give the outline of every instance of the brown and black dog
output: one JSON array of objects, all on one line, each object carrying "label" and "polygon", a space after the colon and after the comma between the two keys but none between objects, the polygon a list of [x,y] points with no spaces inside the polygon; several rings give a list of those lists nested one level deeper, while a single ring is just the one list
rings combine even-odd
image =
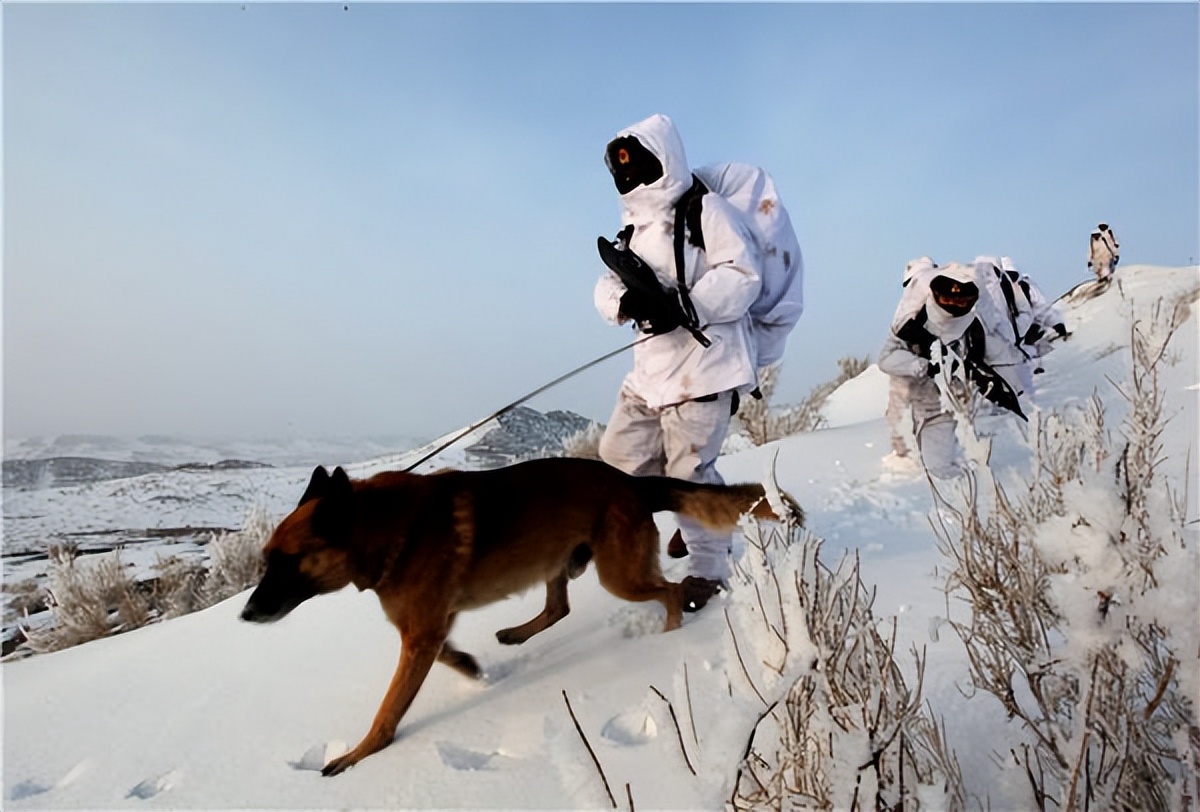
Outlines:
[{"label": "brown and black dog", "polygon": [[297,508],[282,520],[265,546],[266,571],[241,614],[243,620],[267,624],[282,618],[306,599],[351,585],[376,591],[384,612],[401,634],[400,661],[368,733],[354,749],[323,767],[324,775],[336,775],[392,742],[397,726],[436,659],[469,677],[481,676],[475,657],[455,649],[447,639],[456,613],[489,604],[544,582],[547,592],[544,610],[526,623],[496,632],[500,643],[519,644],[568,615],[567,582],[593,561],[601,584],[615,596],[631,601],[659,600],[666,609],[665,631],[680,627],[682,613],[681,585],[664,579],[659,565],[659,532],[651,516],[659,510],[682,513],[715,528],[732,529],[744,513],[774,519],[761,485],[704,485],[663,477],[632,477],[600,461],[552,457],[488,471],[445,471],[429,475],[389,472],[353,482],[339,466],[330,476],[324,467],[316,468]]}]

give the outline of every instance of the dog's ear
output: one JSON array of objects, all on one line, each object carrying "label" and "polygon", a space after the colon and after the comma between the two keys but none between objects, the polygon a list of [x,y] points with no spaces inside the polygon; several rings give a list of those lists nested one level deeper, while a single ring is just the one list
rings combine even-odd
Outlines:
[{"label": "dog's ear", "polygon": [[346,472],[339,466],[327,477],[320,500],[314,507],[311,522],[312,532],[336,547],[343,545],[349,536],[352,518],[352,485]]},{"label": "dog's ear", "polygon": [[329,492],[332,494],[340,494],[349,495],[352,490],[350,480],[344,469],[338,465],[329,479],[330,485]]},{"label": "dog's ear", "polygon": [[309,501],[319,498],[327,491],[330,480],[330,476],[327,471],[323,466],[317,466],[313,472],[307,487],[299,501],[298,506],[302,505]]}]

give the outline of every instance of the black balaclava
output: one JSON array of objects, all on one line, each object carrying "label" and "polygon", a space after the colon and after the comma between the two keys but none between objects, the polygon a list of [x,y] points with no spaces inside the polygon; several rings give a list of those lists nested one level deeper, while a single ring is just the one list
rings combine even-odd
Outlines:
[{"label": "black balaclava", "polygon": [[642,184],[648,185],[663,177],[664,170],[661,161],[652,153],[634,136],[629,135],[615,138],[606,146],[605,163],[613,177],[618,192],[623,196]]}]

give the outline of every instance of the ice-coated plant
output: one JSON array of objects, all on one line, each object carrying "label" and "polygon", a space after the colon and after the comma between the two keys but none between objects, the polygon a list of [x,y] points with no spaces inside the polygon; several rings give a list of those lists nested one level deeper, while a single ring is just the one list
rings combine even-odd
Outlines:
[{"label": "ice-coated plant", "polygon": [[768,527],[749,519],[743,529],[747,548],[739,564],[729,617],[730,640],[745,683],[764,706],[739,765],[729,806],[737,810],[964,810],[965,804],[958,764],[945,742],[944,730],[922,706],[923,653],[912,650],[916,684],[908,685],[897,659],[895,627],[872,614],[873,596],[861,580],[857,558],[844,558],[836,569],[829,569],[820,561],[820,540],[799,526]]},{"label": "ice-coated plant", "polygon": [[751,445],[758,446],[793,435],[815,430],[823,424],[822,408],[827,398],[842,384],[862,373],[869,366],[869,358],[842,357],[838,360],[839,374],[833,379],[817,386],[799,403],[788,406],[773,406],[771,402],[778,382],[781,364],[771,365],[759,371],[759,388],[762,398],[743,397],[731,431],[732,448],[737,448],[739,438],[745,438]]},{"label": "ice-coated plant", "polygon": [[206,546],[208,562],[172,556],[157,562],[152,577],[140,581],[121,560],[120,551],[80,558],[73,547],[52,548],[45,601],[51,615],[50,623],[22,625],[24,653],[42,653],[67,648],[98,638],[137,628],[155,620],[175,617],[211,606],[256,584],[262,574],[263,564],[261,551],[274,526],[265,508],[259,504],[250,510],[238,532],[214,534]]},{"label": "ice-coated plant", "polygon": [[66,648],[115,633],[136,628],[147,623],[152,614],[149,598],[138,586],[121,559],[119,551],[102,554],[85,563],[73,547],[55,547],[50,550],[50,563],[46,602],[54,617],[53,625],[25,627],[26,646],[36,654]]},{"label": "ice-coated plant", "polygon": [[1165,449],[1162,438],[1169,419],[1160,374],[1170,359],[1170,343],[1187,309],[1160,310],[1146,323],[1132,323],[1130,380],[1113,386],[1126,406],[1124,420],[1112,431],[1099,396],[1075,407],[1033,416],[1028,434],[1032,460],[1027,480],[1005,486],[989,468],[987,441],[967,443],[972,462],[957,493],[943,494],[934,529],[952,568],[946,583],[950,624],[966,647],[973,687],[995,698],[1023,729],[1024,742],[1000,755],[1027,777],[1032,807],[1041,810],[1196,810],[1200,793],[1200,726],[1197,722],[1197,669],[1200,644],[1195,623],[1182,627],[1171,618],[1199,616],[1196,538],[1188,542],[1186,497],[1174,491],[1162,468],[1174,449]]}]

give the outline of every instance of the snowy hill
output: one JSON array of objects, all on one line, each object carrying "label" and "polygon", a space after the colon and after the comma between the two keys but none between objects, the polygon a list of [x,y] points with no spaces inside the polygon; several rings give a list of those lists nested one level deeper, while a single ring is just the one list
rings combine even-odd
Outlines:
[{"label": "snowy hill", "polygon": [[[312,600],[274,627],[238,622],[245,594],[195,614],[68,650],[2,665],[5,713],[3,806],[7,809],[303,809],[324,808],[527,809],[724,809],[763,703],[752,686],[780,679],[736,647],[732,628],[745,634],[760,597],[743,585],[723,594],[673,632],[661,635],[661,608],[622,603],[603,591],[591,570],[571,585],[571,615],[518,648],[499,646],[493,632],[537,613],[543,597],[539,590],[459,617],[454,643],[477,656],[487,676],[478,684],[436,665],[389,747],[335,779],[319,775],[325,758],[363,735],[395,666],[399,642],[372,595],[351,590]],[[926,479],[885,470],[880,462],[890,449],[884,420],[887,379],[874,367],[836,392],[825,407],[829,428],[723,458],[718,466],[728,481],[760,481],[775,457],[779,484],[804,505],[827,562],[847,553],[860,556],[864,579],[878,588],[874,611],[895,623],[899,651],[914,643],[927,653],[924,698],[943,719],[969,791],[985,808],[1019,809],[1033,806],[1024,772],[1002,756],[1021,731],[988,696],[970,693],[963,644],[941,627],[948,610],[943,581],[945,566],[929,524],[934,503]],[[1189,495],[1192,515],[1200,501],[1188,464],[1198,451],[1197,269],[1129,266],[1103,295],[1071,302],[1065,315],[1072,337],[1047,357],[1037,399],[1042,411],[1101,399],[1110,426],[1119,426],[1125,403],[1114,387],[1127,377],[1130,325],[1149,324],[1160,302],[1184,315],[1163,385],[1171,421],[1163,438],[1165,475]],[[305,484],[306,468],[195,474],[194,499],[178,523],[236,524],[248,504],[262,499],[277,516],[289,510]],[[140,486],[138,495],[113,484],[87,492],[90,527],[129,526],[154,489]],[[985,427],[993,436],[992,469],[1018,479],[1030,462],[1021,424],[992,416]],[[348,466],[352,477],[403,466],[412,453]],[[42,514],[47,529],[59,502],[49,497],[20,511]],[[683,578],[687,562],[663,558],[667,577]],[[674,529],[669,516],[659,516],[664,538]],[[1195,685],[1195,659],[1180,668]],[[1175,616],[1179,626],[1195,627],[1195,616]]]},{"label": "snowy hill", "polygon": [[498,426],[490,430],[478,441],[466,447],[465,452],[475,468],[487,468],[510,464],[520,459],[562,448],[564,440],[588,428],[592,422],[572,412],[557,410],[543,414],[527,407],[520,406],[497,417]]}]

